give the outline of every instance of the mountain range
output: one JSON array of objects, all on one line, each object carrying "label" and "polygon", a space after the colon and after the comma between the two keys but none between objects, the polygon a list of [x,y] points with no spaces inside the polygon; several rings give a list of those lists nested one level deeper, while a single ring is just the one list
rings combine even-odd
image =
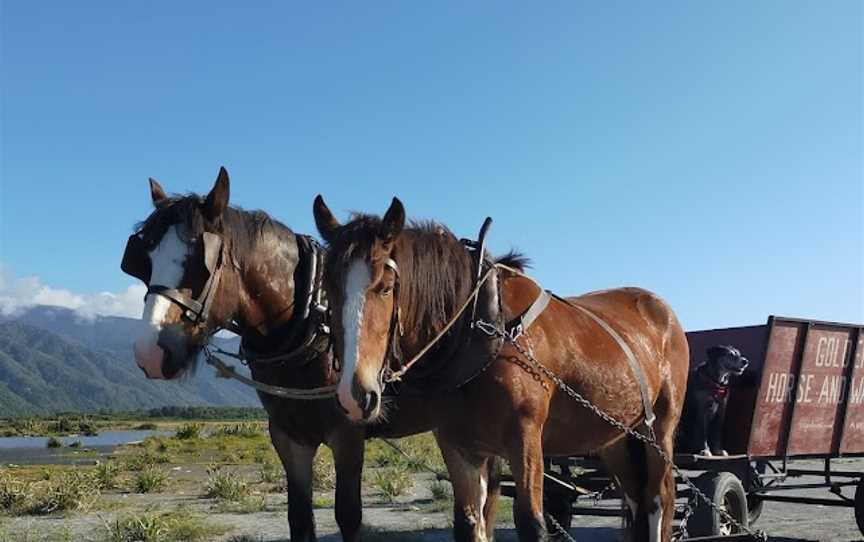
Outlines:
[{"label": "mountain range", "polygon": [[[0,417],[47,415],[63,411],[126,411],[172,405],[239,406],[260,406],[260,401],[254,391],[238,382],[216,377],[214,371],[202,364],[195,373],[175,381],[148,381],[134,362],[131,343],[140,324],[138,320],[120,317],[84,317],[72,310],[58,307],[36,306],[11,316],[0,316]],[[223,349],[236,351],[239,339],[218,338],[214,339]],[[235,363],[241,372],[247,368]]]}]

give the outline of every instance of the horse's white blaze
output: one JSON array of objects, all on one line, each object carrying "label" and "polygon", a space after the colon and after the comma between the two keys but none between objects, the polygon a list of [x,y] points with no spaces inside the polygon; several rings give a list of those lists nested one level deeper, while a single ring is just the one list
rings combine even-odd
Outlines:
[{"label": "horse's white blaze", "polygon": [[[158,378],[162,377],[161,368],[163,352],[158,345],[158,337],[172,303],[163,296],[148,294],[145,298],[145,304],[141,320],[145,323],[145,329],[134,343],[134,352],[137,364],[144,369],[149,377]],[[171,226],[166,232],[160,242],[149,254],[151,266],[151,275],[150,284],[176,288],[182,279],[185,261],[188,255],[188,246],[181,239],[175,226]]]},{"label": "horse's white blaze", "polygon": [[648,519],[649,538],[650,542],[661,542],[662,526],[662,520],[663,510],[661,504],[660,497],[658,496],[654,498],[654,504],[657,509],[649,514]]},{"label": "horse's white blaze", "polygon": [[345,298],[342,311],[342,320],[344,331],[343,369],[338,388],[338,397],[341,404],[347,411],[350,418],[356,420],[362,420],[362,409],[351,392],[353,379],[356,371],[359,354],[359,337],[361,329],[366,295],[371,279],[371,273],[367,263],[359,259],[355,259],[350,264],[345,281]]},{"label": "horse's white blaze", "polygon": [[[151,268],[151,277],[150,284],[165,286],[171,288],[176,288],[183,276],[184,264],[188,254],[188,246],[180,238],[177,232],[176,226],[171,226],[167,230],[159,244],[150,252]],[[168,311],[173,303],[163,296],[148,294],[145,298],[145,304],[142,319],[156,329],[161,329]]]}]

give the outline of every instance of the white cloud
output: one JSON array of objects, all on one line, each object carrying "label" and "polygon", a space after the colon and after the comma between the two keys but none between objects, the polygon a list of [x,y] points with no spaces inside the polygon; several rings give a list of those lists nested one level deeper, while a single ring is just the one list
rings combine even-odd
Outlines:
[{"label": "white cloud", "polygon": [[143,299],[146,289],[142,284],[131,285],[124,291],[119,293],[103,292],[92,294],[81,294],[62,289],[57,289],[45,284],[37,276],[16,277],[8,266],[0,263],[0,315],[10,315],[36,305],[50,305],[73,309],[84,317],[91,318],[98,315],[105,316],[121,316],[140,318],[143,308]]}]

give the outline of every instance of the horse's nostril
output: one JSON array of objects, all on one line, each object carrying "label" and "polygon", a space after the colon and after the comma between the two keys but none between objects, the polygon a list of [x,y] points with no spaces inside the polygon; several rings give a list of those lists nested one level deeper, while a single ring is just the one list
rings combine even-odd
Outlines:
[{"label": "horse's nostril", "polygon": [[376,410],[380,402],[380,394],[376,392],[367,392],[365,397],[363,409],[363,413],[365,418],[370,417],[372,413]]}]

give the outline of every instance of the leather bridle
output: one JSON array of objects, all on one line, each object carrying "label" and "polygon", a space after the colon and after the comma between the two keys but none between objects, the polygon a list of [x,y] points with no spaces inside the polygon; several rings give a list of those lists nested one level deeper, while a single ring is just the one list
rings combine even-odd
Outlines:
[{"label": "leather bridle", "polygon": [[203,327],[207,325],[210,307],[220,282],[225,260],[225,246],[221,237],[216,233],[205,232],[201,235],[204,249],[204,264],[208,272],[208,277],[198,297],[193,297],[177,288],[156,284],[150,284],[151,268],[146,245],[140,234],[132,234],[128,240],[121,265],[121,269],[126,273],[143,281],[147,286],[147,295],[159,295],[177,305],[183,310],[182,314],[184,319],[196,326]]}]

